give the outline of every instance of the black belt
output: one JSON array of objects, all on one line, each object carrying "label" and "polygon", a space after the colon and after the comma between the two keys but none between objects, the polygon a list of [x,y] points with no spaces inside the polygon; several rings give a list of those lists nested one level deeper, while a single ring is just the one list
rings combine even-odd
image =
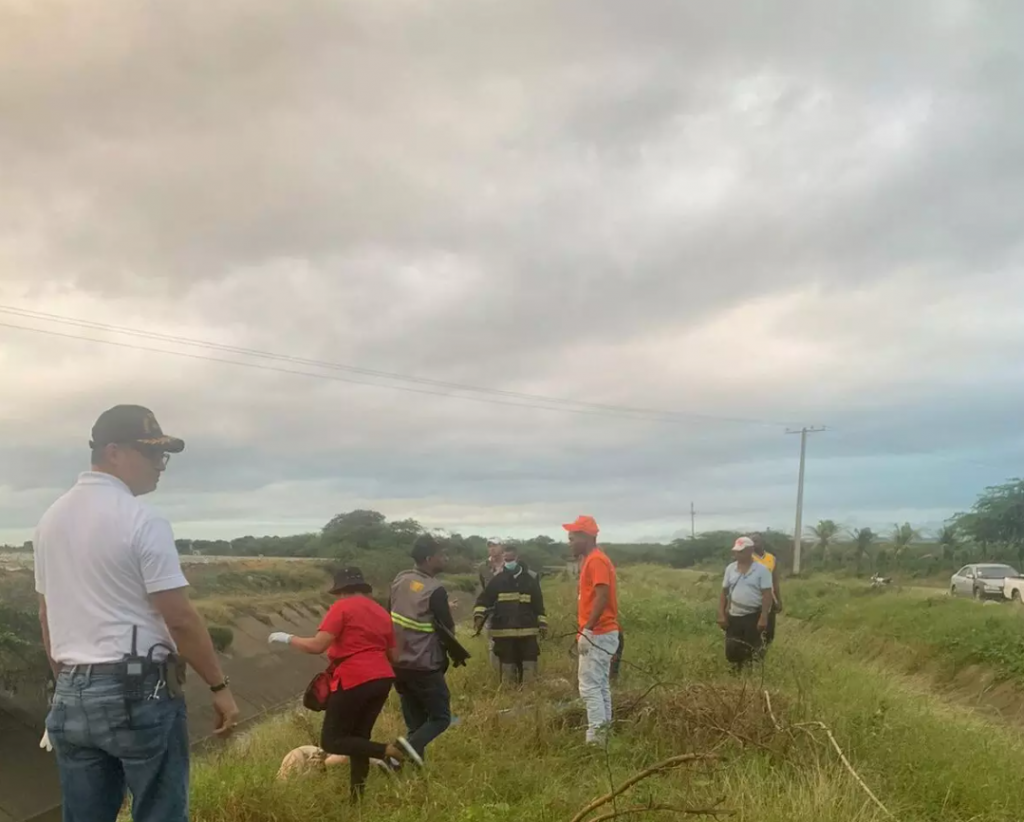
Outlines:
[{"label": "black belt", "polygon": [[[61,673],[86,672],[97,675],[118,675],[124,673],[124,662],[109,662],[107,663],[87,663],[73,664],[61,663]],[[147,665],[146,674],[166,672],[166,661],[159,661]]]}]

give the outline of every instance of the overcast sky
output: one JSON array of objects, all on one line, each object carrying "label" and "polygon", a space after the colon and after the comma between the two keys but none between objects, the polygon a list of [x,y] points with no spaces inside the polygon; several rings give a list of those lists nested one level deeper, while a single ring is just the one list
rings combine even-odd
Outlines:
[{"label": "overcast sky", "polygon": [[[1024,3],[946,1],[714,3],[673,0],[457,0],[183,2],[0,0],[0,541],[27,540],[39,516],[87,464],[89,429],[101,410],[120,401],[150,405],[167,431],[188,441],[152,498],[185,538],[317,530],[336,512],[364,506],[469,534],[552,534],[580,512],[596,516],[607,539],[667,538],[688,528],[692,500],[699,529],[793,525],[799,440],[786,426],[829,425],[809,440],[805,519],[889,528],[898,520],[929,528],[970,505],[981,488],[1022,473],[1024,250]],[[138,331],[515,394],[475,392],[162,340]],[[134,335],[70,324],[67,318],[135,330]],[[595,405],[657,410],[633,415]],[[521,394],[594,404],[566,406]]]}]

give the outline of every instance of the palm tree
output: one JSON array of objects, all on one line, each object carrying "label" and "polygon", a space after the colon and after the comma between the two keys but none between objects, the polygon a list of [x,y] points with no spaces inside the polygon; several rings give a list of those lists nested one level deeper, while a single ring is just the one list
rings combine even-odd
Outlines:
[{"label": "palm tree", "polygon": [[850,533],[855,545],[856,574],[861,574],[863,559],[872,543],[877,539],[877,536],[870,527],[864,527]]},{"label": "palm tree", "polygon": [[894,559],[898,562],[905,549],[918,537],[918,533],[913,529],[909,523],[905,523],[902,525],[896,524],[890,539],[892,543]]},{"label": "palm tree", "polygon": [[938,534],[938,543],[942,549],[942,556],[944,560],[952,560],[955,552],[960,546],[960,539],[958,530],[954,524],[948,523],[941,528]]},{"label": "palm tree", "polygon": [[807,529],[815,539],[815,547],[820,548],[823,561],[827,558],[828,550],[832,543],[839,533],[840,529],[838,525],[832,520],[822,520],[815,526],[811,526]]}]

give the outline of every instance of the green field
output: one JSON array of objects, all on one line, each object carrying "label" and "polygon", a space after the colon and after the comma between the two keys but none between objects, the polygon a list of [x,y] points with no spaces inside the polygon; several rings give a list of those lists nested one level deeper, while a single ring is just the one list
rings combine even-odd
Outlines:
[{"label": "green field", "polygon": [[[587,818],[640,809],[629,818],[676,819],[683,810],[714,810],[740,820],[815,822],[822,820],[1018,820],[1024,817],[1024,741],[1016,725],[995,723],[962,702],[938,695],[879,649],[884,645],[915,647],[919,658],[956,665],[961,656],[944,648],[942,636],[981,630],[992,618],[1011,626],[1019,616],[1008,608],[964,602],[929,604],[926,595],[860,595],[856,588],[813,581],[788,585],[787,601],[796,618],[781,619],[778,640],[763,669],[738,679],[727,673],[714,612],[718,576],[643,566],[620,570],[623,619],[627,633],[626,662],[616,693],[617,730],[607,750],[585,750],[582,745],[582,708],[576,703],[571,638],[553,639],[544,646],[544,681],[520,695],[495,687],[481,641],[475,641],[476,659],[450,676],[458,724],[433,745],[428,772],[394,778],[374,773],[359,818],[381,820],[453,820],[472,822],[507,820],[571,820],[587,803],[646,768],[671,757],[689,754],[715,756],[646,779]],[[194,765],[193,818],[202,822],[303,821],[313,818],[358,818],[347,809],[347,770],[311,774],[282,784],[273,778],[287,750],[317,741],[316,719],[300,712],[276,718]],[[546,586],[553,634],[571,633],[575,597],[571,583],[554,581]],[[379,726],[380,738],[395,736],[401,729],[394,696]],[[952,616],[936,620],[914,615],[948,607]],[[857,777],[844,765],[824,729],[827,725]],[[928,626],[919,645],[901,632]],[[774,716],[766,709],[765,690],[770,694]],[[886,810],[868,796],[871,789]]]}]

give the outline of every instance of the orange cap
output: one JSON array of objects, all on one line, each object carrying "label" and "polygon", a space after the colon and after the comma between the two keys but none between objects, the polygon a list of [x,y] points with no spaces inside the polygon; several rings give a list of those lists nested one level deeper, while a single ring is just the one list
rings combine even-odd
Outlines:
[{"label": "orange cap", "polygon": [[596,537],[599,532],[598,526],[595,519],[591,516],[585,515],[581,515],[572,523],[564,524],[563,528],[570,533],[575,532],[581,532],[590,536]]}]

